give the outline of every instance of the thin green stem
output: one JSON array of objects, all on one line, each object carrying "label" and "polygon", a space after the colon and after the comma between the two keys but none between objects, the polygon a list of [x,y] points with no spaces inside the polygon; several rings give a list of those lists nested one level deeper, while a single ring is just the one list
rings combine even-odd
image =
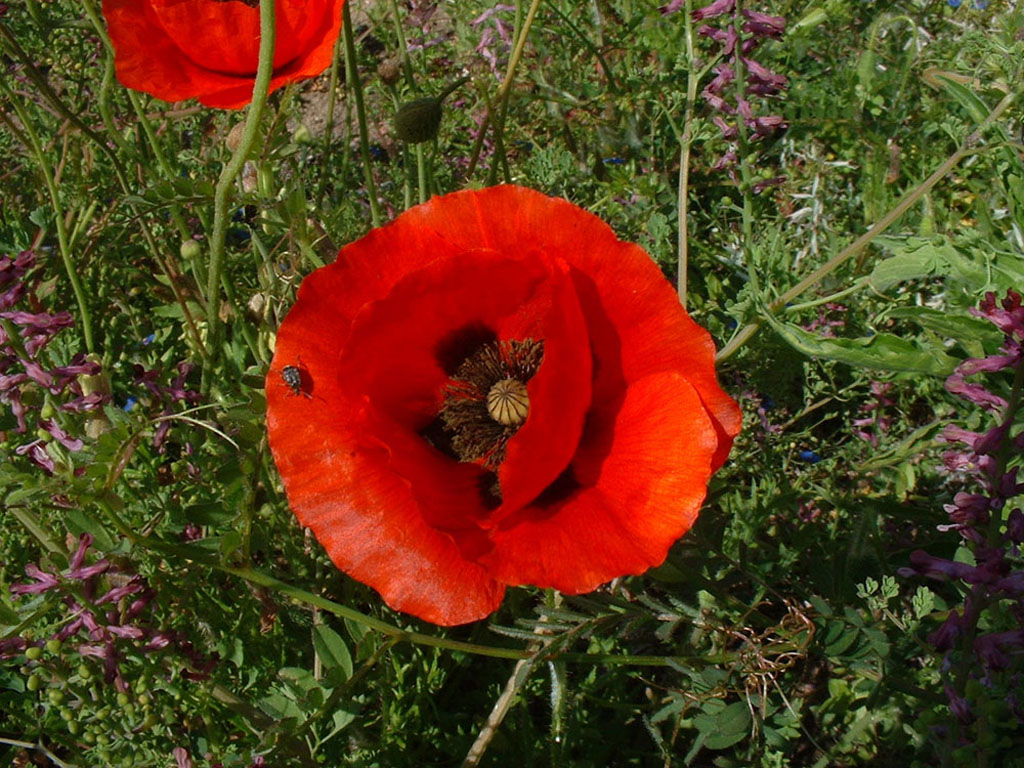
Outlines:
[{"label": "thin green stem", "polygon": [[[152,125],[145,112],[138,93],[132,90],[128,90],[128,95],[139,122],[142,127],[154,156],[165,177],[172,182],[177,178],[164,153]],[[178,204],[175,199],[171,204],[171,216],[182,240],[190,239],[190,232]]]},{"label": "thin green stem", "polygon": [[113,48],[100,14],[93,0],[82,0],[83,7],[88,17],[104,46],[106,55],[104,75],[98,100],[98,106],[100,114],[108,133],[122,151],[130,155],[134,153],[132,149],[118,131],[110,109],[110,94],[115,78],[115,60]]},{"label": "thin green stem", "polygon": [[115,63],[113,54],[108,51],[104,65],[104,73],[97,100],[97,105],[108,134],[122,152],[128,155],[132,154],[133,150],[123,136],[115,123],[111,109],[110,98],[116,80],[115,73]]},{"label": "thin green stem", "polygon": [[64,213],[59,192],[43,147],[27,113],[20,101],[13,93],[5,81],[0,80],[4,92],[12,104],[21,124],[21,131],[17,131],[14,125],[5,117],[4,119],[12,133],[22,142],[26,141],[37,162],[51,202],[61,257],[75,296],[86,349],[88,353],[95,353],[90,314],[76,266],[73,261],[67,234]]},{"label": "thin green stem", "polygon": [[[990,113],[963,145],[959,148],[934,172],[916,188],[904,196],[896,206],[884,216],[870,229],[828,261],[781,295],[768,306],[769,311],[776,312],[795,298],[833,272],[851,257],[862,250],[914,205],[964,159],[977,151],[974,147],[976,139],[985,128],[993,123],[1014,102],[1015,94],[1009,92]],[[719,363],[729,358],[753,336],[761,326],[762,320],[756,319],[745,326],[720,350],[715,360]]]},{"label": "thin green stem", "polygon": [[[562,11],[555,3],[548,6],[559,18],[578,38],[584,46],[594,55],[606,78],[610,91],[614,94],[618,94],[620,89],[611,68],[600,50],[580,29],[567,14]],[[690,21],[688,16],[687,24],[689,27]]]},{"label": "thin green stem", "polygon": [[[752,173],[750,168],[751,150],[746,124],[741,115],[737,115],[736,120],[739,164],[741,180],[740,189],[742,201],[741,243],[753,289],[757,292],[757,281],[755,265],[751,264],[750,249],[753,239]],[[735,96],[738,105],[746,99],[746,79],[745,64],[741,55],[742,27],[743,23],[742,8],[742,0],[737,0],[733,20],[733,25],[736,37],[735,54],[731,62],[735,72]]]},{"label": "thin green stem", "polygon": [[418,192],[419,198],[419,203],[424,203],[427,199],[427,174],[425,156],[423,143],[419,143],[415,145],[415,151],[417,163]]},{"label": "thin green stem", "polygon": [[316,209],[320,208],[326,187],[326,183],[329,176],[328,170],[331,165],[330,161],[333,138],[337,92],[339,65],[339,60],[343,36],[339,35],[334,45],[329,76],[327,113],[324,130],[323,143],[323,158],[320,178],[316,195]]},{"label": "thin green stem", "polygon": [[382,221],[372,169],[369,145],[369,133],[361,81],[359,73],[350,12],[348,2],[343,5],[343,29],[347,85],[351,87],[355,103],[359,133],[359,143],[364,172],[364,181],[369,201],[372,226],[379,227]]},{"label": "thin green stem", "polygon": [[683,132],[680,138],[680,165],[678,183],[677,210],[678,230],[677,265],[677,290],[681,305],[685,308],[687,303],[688,247],[689,234],[688,223],[688,191],[690,156],[693,133],[694,111],[700,74],[696,69],[691,12],[692,12],[692,0],[686,0],[685,13],[685,33],[688,76]]},{"label": "thin green stem", "polygon": [[276,32],[274,0],[260,0],[260,37],[259,60],[252,97],[240,142],[222,172],[215,188],[214,201],[214,221],[210,244],[210,258],[207,287],[207,313],[209,365],[204,368],[203,386],[206,390],[210,381],[208,374],[220,353],[220,312],[221,280],[229,219],[229,202],[235,180],[242,169],[256,142],[272,76]]},{"label": "thin green stem", "polygon": [[408,86],[412,89],[415,85],[414,74],[408,54],[408,48],[397,3],[397,0],[389,0],[391,15],[393,19],[398,40],[403,72]]}]

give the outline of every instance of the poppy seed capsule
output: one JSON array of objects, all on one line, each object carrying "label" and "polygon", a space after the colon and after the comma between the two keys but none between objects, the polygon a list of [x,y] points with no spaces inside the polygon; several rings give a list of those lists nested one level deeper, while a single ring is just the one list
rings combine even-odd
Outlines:
[{"label": "poppy seed capsule", "polygon": [[487,395],[486,402],[487,410],[492,419],[505,426],[516,426],[523,423],[526,419],[529,411],[529,399],[526,385],[516,379],[509,378],[500,381],[493,385]]}]

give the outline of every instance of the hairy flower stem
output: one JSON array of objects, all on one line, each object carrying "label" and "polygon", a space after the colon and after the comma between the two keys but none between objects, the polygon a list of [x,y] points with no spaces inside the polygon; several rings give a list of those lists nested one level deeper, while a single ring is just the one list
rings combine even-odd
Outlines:
[{"label": "hairy flower stem", "polygon": [[679,138],[680,148],[680,163],[677,200],[678,244],[677,289],[681,306],[685,308],[687,301],[688,241],[688,190],[690,155],[693,133],[694,111],[699,81],[702,74],[697,72],[694,48],[694,35],[692,23],[692,0],[686,0],[685,9],[685,36],[688,73],[686,98],[682,136]]},{"label": "hairy flower stem", "polygon": [[[531,4],[518,35],[513,52],[508,64],[505,77],[499,89],[497,96],[498,110],[503,113],[509,97],[511,84],[523,52],[534,19],[540,4],[540,0],[531,0]],[[489,106],[485,113],[472,150],[470,161],[466,174],[467,179],[471,177],[477,165],[487,130],[491,122],[492,110]],[[519,12],[520,3],[517,1],[517,17]]]},{"label": "hairy flower stem", "polygon": [[398,40],[403,72],[407,84],[411,89],[415,85],[413,69],[408,54],[408,47],[404,32],[402,21],[397,2],[397,0],[389,0],[390,11],[394,22],[396,34]]},{"label": "hairy flower stem", "polygon": [[260,0],[260,39],[259,58],[252,99],[245,122],[240,142],[219,177],[214,194],[214,222],[210,242],[210,257],[207,287],[207,336],[208,364],[204,366],[202,388],[204,392],[208,391],[212,369],[220,353],[220,309],[221,283],[228,225],[230,218],[229,209],[230,197],[235,180],[241,171],[255,144],[272,77],[276,27],[275,20],[274,0]]},{"label": "hairy flower stem", "polygon": [[320,178],[315,197],[316,202],[315,209],[320,209],[325,191],[331,164],[331,151],[333,139],[339,68],[339,60],[341,52],[342,38],[339,34],[334,45],[329,73],[327,110],[323,138],[323,159]]},{"label": "hairy flower stem", "polygon": [[424,151],[422,142],[415,145],[415,151],[417,163],[418,191],[418,200],[421,204],[426,202],[428,194],[427,169]]},{"label": "hairy flower stem", "polygon": [[13,134],[29,148],[36,159],[51,202],[61,257],[75,296],[86,349],[90,354],[95,352],[89,309],[72,255],[66,229],[66,223],[59,192],[43,147],[29,117],[19,99],[15,97],[5,80],[2,86],[3,90],[13,107],[21,124],[21,131],[16,131],[13,125],[5,119]]},{"label": "hairy flower stem", "polygon": [[[1016,100],[1013,92],[1007,94],[969,136],[967,141],[959,148],[932,174],[917,187],[903,197],[900,202],[867,231],[835,256],[781,295],[767,307],[770,312],[777,312],[795,298],[833,272],[850,258],[862,250],[929,192],[954,168],[967,157],[977,152],[973,139],[996,120]],[[762,321],[758,318],[745,326],[717,353],[716,362],[721,363],[730,357],[752,337],[760,328]]]},{"label": "hairy flower stem", "polygon": [[354,34],[348,2],[343,5],[343,17],[342,34],[344,38],[344,46],[347,84],[351,87],[355,104],[359,134],[359,143],[364,172],[364,181],[369,202],[372,227],[378,227],[381,223],[381,215],[373,176],[369,143],[368,125],[354,40]]}]

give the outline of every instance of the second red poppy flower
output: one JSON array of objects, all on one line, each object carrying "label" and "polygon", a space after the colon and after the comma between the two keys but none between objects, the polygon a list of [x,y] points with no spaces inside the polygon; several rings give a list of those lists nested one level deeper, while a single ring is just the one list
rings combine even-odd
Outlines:
[{"label": "second red poppy flower", "polygon": [[[210,107],[241,108],[250,102],[257,68],[260,34],[260,13],[257,0],[103,0],[103,11],[114,50],[116,73],[121,84],[171,102],[193,98]],[[341,24],[343,0],[275,0],[276,37],[273,75],[270,90],[320,74],[330,65]]]}]

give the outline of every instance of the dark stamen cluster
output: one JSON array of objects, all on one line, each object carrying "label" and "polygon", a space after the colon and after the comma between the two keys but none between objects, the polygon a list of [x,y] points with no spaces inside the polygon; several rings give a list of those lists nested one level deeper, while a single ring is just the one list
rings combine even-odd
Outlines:
[{"label": "dark stamen cluster", "polygon": [[543,358],[543,342],[527,339],[522,341],[507,340],[488,343],[483,345],[459,365],[445,389],[445,400],[440,413],[446,431],[452,436],[451,447],[461,461],[482,463],[488,470],[495,471],[505,458],[507,442],[520,429],[521,423],[503,424],[496,420],[488,410],[488,395],[497,383],[512,379],[525,384],[536,374]]}]

